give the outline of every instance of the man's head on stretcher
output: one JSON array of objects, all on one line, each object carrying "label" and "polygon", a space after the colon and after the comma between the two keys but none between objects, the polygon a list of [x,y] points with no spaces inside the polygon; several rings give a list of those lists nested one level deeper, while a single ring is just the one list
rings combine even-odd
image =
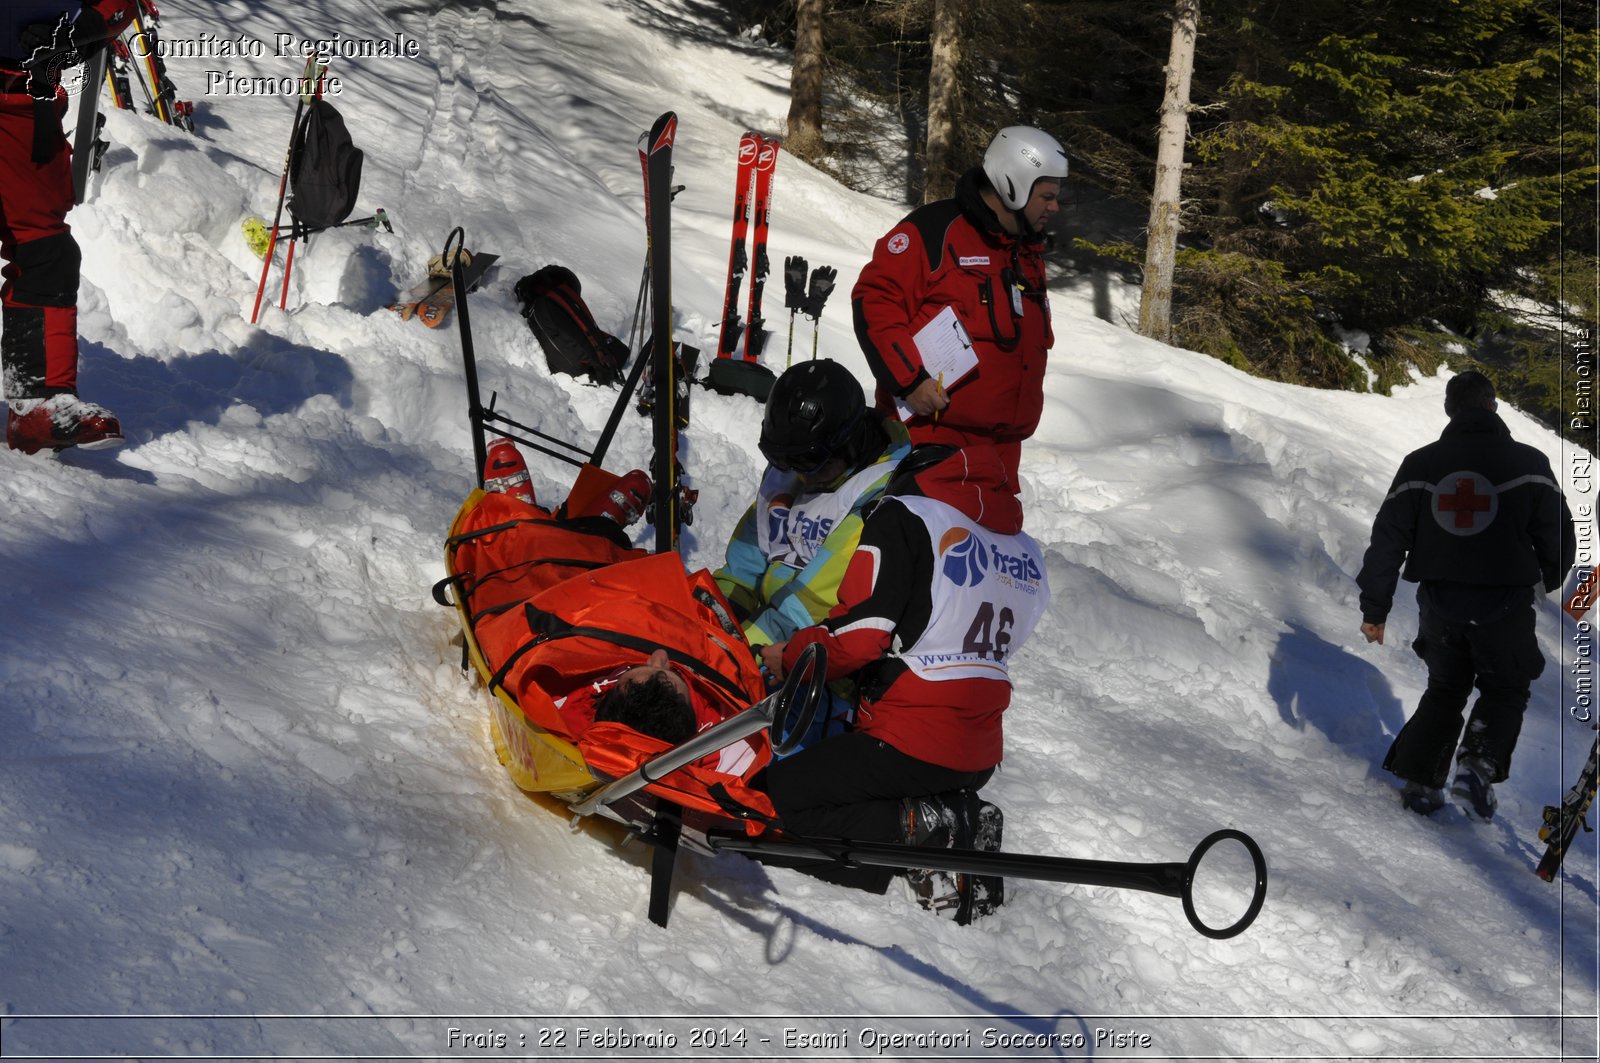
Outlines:
[{"label": "man's head on stretcher", "polygon": [[645,663],[625,670],[596,703],[595,722],[620,722],[641,733],[675,744],[697,733],[697,720],[689,701],[689,685],[672,666],[665,650],[657,649]]}]

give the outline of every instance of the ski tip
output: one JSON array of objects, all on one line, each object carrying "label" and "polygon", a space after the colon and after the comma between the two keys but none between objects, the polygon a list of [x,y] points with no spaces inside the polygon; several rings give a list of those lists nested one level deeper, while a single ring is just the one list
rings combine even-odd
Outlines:
[{"label": "ski tip", "polygon": [[648,152],[652,154],[672,147],[675,137],[677,125],[677,115],[673,112],[669,111],[662,114],[656,121],[647,135],[648,143]]}]

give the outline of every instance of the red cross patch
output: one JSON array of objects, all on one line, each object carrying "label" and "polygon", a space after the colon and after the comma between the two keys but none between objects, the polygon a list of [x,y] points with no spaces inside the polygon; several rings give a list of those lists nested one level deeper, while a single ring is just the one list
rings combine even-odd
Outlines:
[{"label": "red cross patch", "polygon": [[1489,526],[1498,511],[1497,489],[1484,477],[1472,471],[1459,471],[1441,478],[1433,491],[1432,514],[1441,528],[1451,534],[1462,536],[1477,534]]}]

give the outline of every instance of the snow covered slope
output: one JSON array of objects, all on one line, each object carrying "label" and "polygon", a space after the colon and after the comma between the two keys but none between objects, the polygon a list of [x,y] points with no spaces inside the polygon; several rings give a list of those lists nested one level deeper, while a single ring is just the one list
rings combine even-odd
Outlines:
[{"label": "snow covered slope", "polygon": [[[1540,607],[1540,639],[1550,657],[1496,821],[1406,815],[1378,763],[1426,681],[1409,648],[1416,608],[1398,607],[1387,647],[1361,642],[1354,581],[1371,518],[1401,457],[1441,428],[1443,380],[1420,380],[1388,399],[1272,385],[1093,318],[1086,299],[1058,291],[1046,420],[1023,458],[1028,529],[1047,546],[1055,604],[1019,660],[1005,766],[987,792],[1007,810],[1007,849],[1110,860],[1174,861],[1219,826],[1247,830],[1267,851],[1271,890],[1256,926],[1225,943],[1196,936],[1172,898],[1105,888],[1014,882],[1002,912],[967,929],[931,919],[900,896],[867,897],[731,856],[683,859],[670,929],[646,921],[647,853],[517,791],[492,757],[483,697],[459,670],[452,614],[431,603],[445,528],[474,479],[458,341],[382,310],[460,224],[471,247],[503,256],[471,310],[484,388],[555,436],[593,439],[615,394],[551,375],[510,294],[516,278],[552,261],[575,269],[602,327],[626,335],[645,249],[635,139],[663,109],[678,111],[675,300],[681,336],[714,350],[736,138],[745,127],[782,131],[787,56],[725,32],[715,7],[682,0],[496,0],[469,5],[167,0],[164,35],[264,41],[265,57],[173,59],[178,87],[202,102],[197,137],[116,112],[97,198],[71,216],[84,251],[82,392],[119,412],[131,438],[122,451],[36,459],[0,451],[0,691],[0,1029],[6,1056],[526,1058],[610,1053],[665,1057],[1126,1058],[1593,1058],[1596,1049],[1597,849],[1582,835],[1557,885],[1534,878],[1539,815],[1575,774],[1592,732],[1566,715],[1580,648],[1552,603]],[[300,60],[270,55],[276,34],[334,35],[415,39],[420,57],[335,60],[340,108],[368,156],[360,212],[386,207],[397,232],[328,234],[298,256],[288,309],[248,324],[259,267],[238,233],[245,213],[270,213],[294,107],[282,97],[201,95],[210,68],[266,78],[298,74]],[[855,194],[787,157],[778,173],[771,251],[837,266],[844,289],[903,207]],[[694,565],[714,565],[759,476],[751,402],[700,391],[685,459],[702,498],[685,546]],[[821,348],[868,379],[840,294],[821,322]],[[611,452],[615,469],[647,465],[649,433],[631,413]],[[1560,439],[1508,410],[1512,431],[1572,470]],[[536,492],[559,499],[572,471],[535,461]],[[692,1043],[703,1027],[728,1030],[721,1045]],[[766,316],[785,330],[775,277]]]}]

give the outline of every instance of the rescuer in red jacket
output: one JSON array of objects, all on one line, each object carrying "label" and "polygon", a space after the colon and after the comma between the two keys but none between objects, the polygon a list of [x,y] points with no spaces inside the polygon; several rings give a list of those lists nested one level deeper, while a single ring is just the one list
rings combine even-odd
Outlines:
[{"label": "rescuer in red jacket", "polygon": [[[1042,411],[1045,356],[1053,343],[1043,257],[1044,227],[1053,214],[1068,167],[1066,154],[1055,139],[1036,128],[1017,126],[1001,129],[987,149],[982,164],[961,175],[953,198],[917,207],[877,243],[852,292],[855,332],[877,381],[876,402],[881,413],[895,415],[897,398],[913,413],[907,422],[913,442],[961,446],[977,441],[995,443],[1015,491],[1021,442],[1035,431]],[[958,381],[943,380],[926,366],[913,336],[948,306],[969,335],[977,357],[977,370]]]},{"label": "rescuer in red jacket", "polygon": [[[1001,811],[976,796],[1003,757],[1002,715],[1011,701],[1010,660],[1041,619],[1050,599],[1044,559],[1038,544],[1021,531],[1022,506],[1005,486],[1003,465],[992,444],[976,444],[959,450],[936,444],[917,448],[905,459],[866,523],[829,618],[761,651],[766,668],[780,678],[811,642],[825,646],[829,679],[854,676],[860,697],[854,731],[813,745],[767,768],[765,785],[785,827],[805,836],[986,849],[999,848]],[[960,919],[958,905],[978,914],[1000,902],[999,881],[981,882],[987,896],[973,896],[965,877],[913,871],[907,878],[923,906]],[[822,872],[820,877],[882,893],[893,877],[887,868],[864,867]]]},{"label": "rescuer in red jacket", "polygon": [[85,0],[81,5],[53,0],[8,0],[0,16],[0,257],[6,260],[0,292],[0,358],[4,364],[4,391],[8,401],[7,444],[26,453],[77,446],[93,449],[121,444],[120,422],[104,408],[77,398],[77,300],[81,254],[65,219],[74,202],[70,148],[60,126],[68,105],[60,74],[107,45],[134,17],[129,0]]}]

